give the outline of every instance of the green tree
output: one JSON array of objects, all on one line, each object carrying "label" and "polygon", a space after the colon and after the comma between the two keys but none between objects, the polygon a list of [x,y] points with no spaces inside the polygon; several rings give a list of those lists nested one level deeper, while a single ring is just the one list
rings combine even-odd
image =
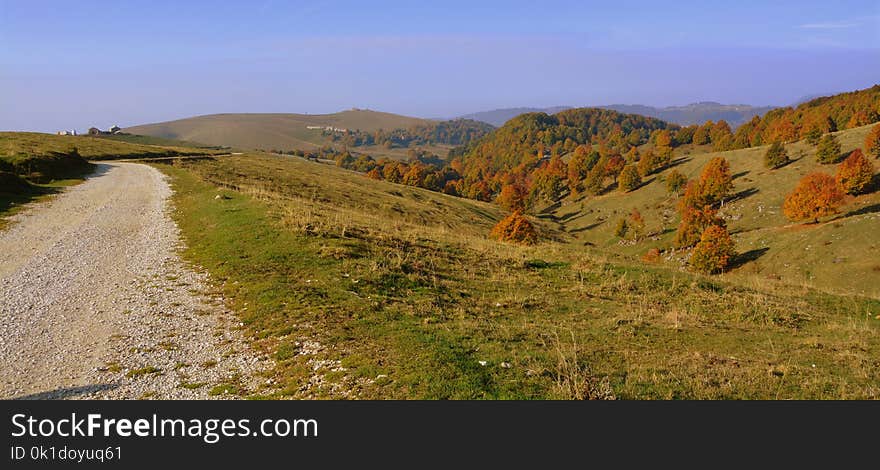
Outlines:
[{"label": "green tree", "polygon": [[776,140],[769,147],[764,156],[764,166],[770,169],[775,169],[780,167],[789,162],[789,158],[786,152],[785,146],[780,141]]},{"label": "green tree", "polygon": [[618,178],[618,183],[619,189],[623,192],[629,192],[638,188],[642,182],[638,171],[635,165],[627,165],[622,170]]},{"label": "green tree", "polygon": [[822,137],[817,147],[816,156],[818,162],[824,164],[832,164],[840,161],[841,153],[841,147],[834,135],[829,133]]}]

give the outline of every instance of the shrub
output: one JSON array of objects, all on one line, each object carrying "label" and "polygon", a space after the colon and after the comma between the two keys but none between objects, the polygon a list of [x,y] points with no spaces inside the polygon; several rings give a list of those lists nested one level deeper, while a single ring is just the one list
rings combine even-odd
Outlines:
[{"label": "shrub", "polygon": [[666,177],[666,184],[667,192],[671,194],[679,194],[682,188],[684,188],[688,181],[686,177],[682,174],[676,170],[671,170]]},{"label": "shrub", "polygon": [[813,222],[818,222],[819,217],[835,213],[846,196],[833,177],[819,172],[806,175],[799,183],[797,187],[784,199],[783,212],[792,221],[812,219]]},{"label": "shrub", "polygon": [[660,259],[660,251],[656,248],[652,248],[647,251],[641,258],[643,262],[650,263],[657,263]]},{"label": "shrub", "polygon": [[865,190],[870,184],[873,178],[875,170],[873,165],[863,154],[860,149],[855,149],[839,166],[835,180],[844,192],[851,194],[858,194]]},{"label": "shrub", "polygon": [[626,218],[620,218],[615,228],[614,235],[620,238],[626,238],[628,231],[628,224]]},{"label": "shrub", "polygon": [[722,272],[729,266],[730,262],[736,254],[734,244],[728,232],[724,227],[717,225],[711,225],[704,230],[699,241],[695,247],[690,259],[690,265],[697,270],[709,274]]},{"label": "shrub", "polygon": [[864,143],[864,149],[866,154],[874,158],[880,158],[880,123],[877,123],[871,130],[866,137]]},{"label": "shrub", "polygon": [[820,141],[817,148],[816,157],[818,162],[824,164],[831,164],[836,163],[840,160],[841,150],[841,146],[835,137],[831,134],[826,134]]},{"label": "shrub", "polygon": [[784,145],[778,139],[771,144],[764,156],[764,166],[770,169],[775,169],[780,167],[789,162],[789,158],[787,154]]},{"label": "shrub", "polygon": [[522,215],[519,211],[515,211],[507,217],[503,219],[497,224],[493,228],[490,234],[491,237],[502,241],[531,245],[537,243],[538,239],[537,231],[528,219]]},{"label": "shrub", "polygon": [[618,180],[619,189],[624,192],[629,192],[638,188],[642,182],[638,171],[634,165],[626,165],[620,173]]}]

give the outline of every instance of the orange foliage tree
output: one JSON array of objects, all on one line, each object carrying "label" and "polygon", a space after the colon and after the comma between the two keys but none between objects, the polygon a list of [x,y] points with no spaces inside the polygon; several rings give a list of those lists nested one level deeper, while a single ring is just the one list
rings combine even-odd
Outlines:
[{"label": "orange foliage tree", "polygon": [[537,243],[538,239],[537,231],[527,218],[518,211],[515,211],[494,226],[490,234],[491,237],[502,241],[525,244],[529,245]]},{"label": "orange foliage tree", "polygon": [[835,178],[837,183],[846,193],[855,195],[864,191],[870,184],[873,178],[875,170],[873,165],[864,155],[860,149],[856,149],[840,164]]},{"label": "orange foliage tree", "polygon": [[727,268],[736,254],[735,250],[735,246],[726,228],[718,225],[711,225],[705,229],[701,235],[700,240],[695,246],[689,261],[692,267],[702,272],[710,274],[722,272]]},{"label": "orange foliage tree", "polygon": [[505,184],[502,188],[500,193],[495,202],[502,207],[511,211],[524,211],[526,207],[528,192],[524,185],[517,183],[510,184]]},{"label": "orange foliage tree", "polygon": [[723,200],[729,194],[733,187],[729,162],[725,159],[720,157],[713,157],[707,164],[702,171],[699,183],[700,196],[704,198],[707,204],[714,204]]},{"label": "orange foliage tree", "polygon": [[784,199],[783,212],[792,221],[804,220],[811,220],[818,223],[818,218],[835,213],[846,196],[832,176],[817,172],[809,174],[802,178],[797,187]]},{"label": "orange foliage tree", "polygon": [[627,165],[622,170],[618,178],[618,183],[619,189],[623,192],[629,192],[638,188],[642,182],[638,171],[635,165]]},{"label": "orange foliage tree", "polygon": [[869,156],[876,158],[880,158],[880,124],[876,124],[871,130],[866,137],[864,142],[864,146],[865,152]]}]

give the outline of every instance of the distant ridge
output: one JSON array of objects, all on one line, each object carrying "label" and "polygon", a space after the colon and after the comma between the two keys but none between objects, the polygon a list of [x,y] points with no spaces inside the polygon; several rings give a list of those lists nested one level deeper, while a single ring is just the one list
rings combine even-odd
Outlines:
[{"label": "distant ridge", "polygon": [[[716,121],[724,119],[734,128],[746,122],[755,116],[761,116],[776,107],[768,106],[759,107],[741,104],[727,105],[715,102],[707,101],[681,106],[657,107],[638,105],[615,104],[595,107],[613,110],[629,114],[636,114],[660,119],[669,122],[681,125],[701,124],[709,120]],[[536,108],[526,107],[499,109],[468,114],[460,117],[486,122],[495,126],[499,127],[509,120],[519,115],[531,112],[541,112],[552,114],[573,108],[568,106],[557,106],[548,108]]]},{"label": "distant ridge", "polygon": [[327,143],[319,128],[325,127],[372,132],[380,129],[391,130],[429,123],[429,120],[363,109],[352,109],[332,114],[241,113],[217,114],[199,116],[171,121],[133,126],[122,130],[127,133],[246,149],[313,149]]}]

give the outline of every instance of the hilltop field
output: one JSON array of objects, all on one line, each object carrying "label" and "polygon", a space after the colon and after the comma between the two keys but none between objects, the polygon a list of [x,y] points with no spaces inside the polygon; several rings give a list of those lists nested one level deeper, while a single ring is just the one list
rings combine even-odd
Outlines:
[{"label": "hilltop field", "polygon": [[234,147],[243,149],[282,150],[295,149],[312,150],[328,144],[320,129],[308,129],[309,126],[330,127],[370,132],[382,129],[389,130],[427,124],[429,120],[367,110],[350,110],[332,114],[231,114],[219,114],[195,117],[160,123],[135,126],[124,129],[127,133]]},{"label": "hilltop field", "polygon": [[[624,254],[605,253],[560,230],[559,221],[536,219],[546,239],[532,248],[487,240],[486,233],[505,214],[494,205],[367,178],[361,174],[299,158],[252,154],[156,166],[173,178],[175,215],[188,244],[184,257],[208,270],[238,313],[257,348],[272,355],[277,365],[268,375],[264,397],[323,398],[877,398],[880,301],[858,296],[837,296],[810,287],[809,283],[748,283],[735,276],[705,277],[669,266],[644,264]],[[559,209],[561,215],[579,205],[576,201]],[[758,179],[757,172],[737,178]],[[567,223],[591,224],[570,218]]]}]

